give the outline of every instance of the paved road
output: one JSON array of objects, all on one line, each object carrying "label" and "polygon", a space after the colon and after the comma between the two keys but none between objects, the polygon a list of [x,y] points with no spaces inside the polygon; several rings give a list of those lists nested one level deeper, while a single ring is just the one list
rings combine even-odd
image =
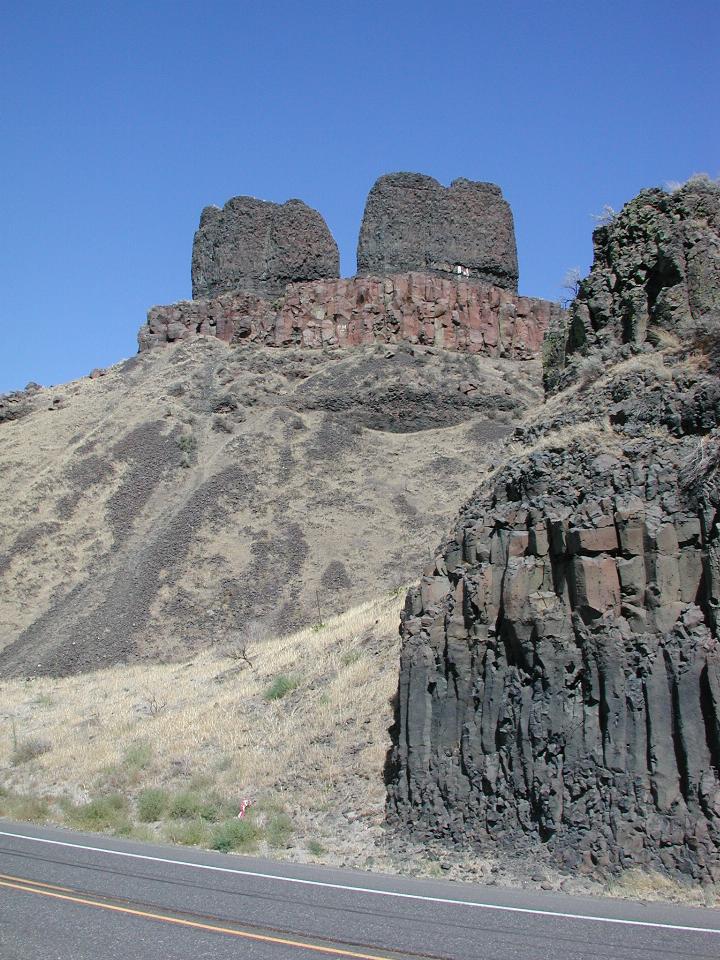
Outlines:
[{"label": "paved road", "polygon": [[594,960],[658,960],[720,957],[720,911],[613,901],[442,882],[424,881],[297,865],[146,844],[0,821],[0,959],[7,960],[220,960],[240,957],[267,960],[310,960],[314,958],[427,958],[509,960]]}]

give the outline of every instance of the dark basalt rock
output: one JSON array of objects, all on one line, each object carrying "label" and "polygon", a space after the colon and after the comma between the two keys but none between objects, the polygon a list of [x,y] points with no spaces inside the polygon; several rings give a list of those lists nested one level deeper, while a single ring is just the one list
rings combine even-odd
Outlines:
[{"label": "dark basalt rock", "polygon": [[593,443],[537,453],[500,474],[493,493],[476,497],[465,508],[453,535],[407,599],[403,620],[398,719],[390,795],[391,818],[433,834],[462,840],[491,838],[516,848],[537,840],[568,867],[650,866],[720,880],[720,645],[716,636],[720,591],[720,518],[718,493],[691,503],[683,497],[679,458],[650,440],[635,440],[616,454],[599,454]]},{"label": "dark basalt rock", "polygon": [[359,238],[357,259],[358,273],[377,276],[414,271],[433,274],[448,275],[490,283],[513,291],[517,290],[518,268],[512,211],[495,184],[456,179],[447,189],[431,177],[412,173],[396,173],[380,177],[371,190],[367,200]]},{"label": "dark basalt rock", "polygon": [[15,421],[20,419],[33,411],[38,406],[38,399],[37,395],[41,390],[41,386],[31,381],[24,389],[0,395],[0,423]]},{"label": "dark basalt rock", "polygon": [[671,195],[646,190],[595,236],[596,261],[571,310],[570,324],[559,320],[545,342],[545,379],[556,389],[580,381],[515,434],[523,453],[509,458],[467,504],[450,536],[407,599],[403,620],[398,708],[388,775],[389,820],[421,832],[463,842],[493,840],[516,850],[543,849],[568,868],[599,872],[631,866],[661,869],[703,880],[720,881],[720,394],[717,363],[720,338],[720,190],[709,181],[692,182]]},{"label": "dark basalt rock", "polygon": [[570,309],[570,317],[548,336],[545,349],[545,378],[549,389],[572,381],[575,368],[565,371],[566,365],[588,354],[600,354],[605,360],[617,357],[620,348],[629,353],[656,344],[667,332],[679,338],[720,329],[720,184],[697,176],[671,194],[658,189],[645,190],[625,206],[611,222],[593,232],[594,262],[589,276],[580,283],[578,294]]},{"label": "dark basalt rock", "polygon": [[339,277],[339,256],[337,246],[322,216],[300,200],[290,200],[281,205],[244,196],[230,199],[223,208],[208,206],[202,212],[199,228],[194,237],[192,259],[192,295],[194,299],[213,297],[226,293],[239,291],[272,299],[282,293],[290,282]]}]

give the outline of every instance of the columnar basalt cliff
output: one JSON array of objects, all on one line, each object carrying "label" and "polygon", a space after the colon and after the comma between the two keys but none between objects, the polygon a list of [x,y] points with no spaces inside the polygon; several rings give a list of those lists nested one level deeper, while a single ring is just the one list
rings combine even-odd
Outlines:
[{"label": "columnar basalt cliff", "polygon": [[138,337],[141,350],[194,336],[211,334],[229,343],[255,343],[278,347],[295,345],[307,348],[338,347],[401,342],[426,344],[444,349],[495,356],[527,358],[539,355],[544,334],[551,322],[560,323],[563,311],[548,301],[520,296],[497,287],[419,274],[404,274],[380,280],[365,277],[290,285],[276,302],[238,292],[207,300],[186,301],[151,309]]},{"label": "columnar basalt cliff", "polygon": [[[577,324],[582,321],[588,358],[574,367],[570,385],[515,434],[517,443],[462,510],[456,527],[406,602],[395,743],[389,770],[389,817],[424,834],[542,850],[572,869],[595,870],[647,866],[720,881],[720,397],[717,346],[720,341],[714,219],[720,198],[717,188],[691,184],[672,196],[645,192],[595,237],[596,263],[571,311],[576,327],[567,354],[578,349]],[[553,385],[565,384],[565,350],[548,352]],[[667,251],[679,237],[673,269],[668,266]],[[661,321],[670,337],[652,335]],[[601,308],[596,290],[608,291]]]},{"label": "columnar basalt cliff", "polygon": [[202,211],[199,227],[194,238],[192,256],[192,298],[213,297],[233,290],[272,298],[282,293],[289,282],[339,277],[339,256],[337,246],[321,214],[299,200],[290,200],[281,205],[245,196],[231,198],[222,209],[210,205]]},{"label": "columnar basalt cliff", "polygon": [[512,211],[495,184],[457,179],[447,189],[431,177],[414,173],[396,173],[379,177],[368,196],[361,228],[357,252],[358,273],[377,276],[414,271],[445,276],[453,274],[517,291],[518,265]]}]

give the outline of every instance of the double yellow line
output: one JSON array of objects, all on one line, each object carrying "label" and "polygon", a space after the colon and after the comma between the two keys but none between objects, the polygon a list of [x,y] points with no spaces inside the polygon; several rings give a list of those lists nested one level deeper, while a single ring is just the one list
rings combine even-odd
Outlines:
[{"label": "double yellow line", "polygon": [[256,933],[229,927],[204,923],[135,909],[78,896],[69,888],[9,875],[0,874],[0,887],[6,888],[91,907],[188,928],[232,936],[244,939],[298,948],[328,955],[353,958],[357,960],[388,960],[388,955],[381,956],[325,946],[320,944]]}]

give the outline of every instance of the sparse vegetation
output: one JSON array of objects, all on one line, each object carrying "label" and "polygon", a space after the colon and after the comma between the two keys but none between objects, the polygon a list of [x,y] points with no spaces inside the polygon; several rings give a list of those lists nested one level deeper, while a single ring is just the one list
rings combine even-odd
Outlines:
[{"label": "sparse vegetation", "polygon": [[166,791],[160,788],[146,788],[140,792],[138,797],[137,808],[138,819],[142,822],[147,823],[156,822],[162,819],[168,805],[168,796]]},{"label": "sparse vegetation", "polygon": [[185,468],[190,468],[194,463],[196,459],[197,443],[196,437],[192,434],[182,434],[177,441],[177,445],[181,452],[181,466]]},{"label": "sparse vegetation", "polygon": [[607,226],[613,223],[619,213],[610,205],[606,203],[603,207],[599,214],[590,214],[597,227]]},{"label": "sparse vegetation", "polygon": [[24,794],[15,794],[0,788],[0,816],[10,818],[15,820],[42,823],[51,818],[50,803],[45,798]]},{"label": "sparse vegetation", "polygon": [[298,676],[281,674],[275,678],[269,686],[265,690],[263,695],[266,700],[272,701],[281,699],[293,690],[297,688],[300,682]]},{"label": "sparse vegetation", "polygon": [[122,835],[128,835],[132,829],[132,824],[129,817],[129,806],[127,798],[117,793],[92,799],[84,804],[65,803],[65,818],[67,822],[79,829],[98,831],[109,831]]},{"label": "sparse vegetation", "polygon": [[257,848],[261,833],[256,824],[249,817],[241,820],[237,819],[227,821],[215,827],[211,833],[210,844],[211,848],[223,852],[238,851],[250,852]]},{"label": "sparse vegetation", "polygon": [[39,757],[51,750],[51,746],[48,741],[38,737],[24,737],[22,738],[17,738],[11,755],[10,762],[15,766],[26,763]]},{"label": "sparse vegetation", "polygon": [[190,821],[171,822],[164,825],[162,835],[168,842],[189,846],[198,846],[205,847],[209,846],[210,836],[210,827],[205,821],[195,819]]},{"label": "sparse vegetation", "polygon": [[153,747],[147,739],[142,739],[130,743],[126,749],[123,758],[123,766],[130,772],[143,770],[149,766],[153,757]]},{"label": "sparse vegetation", "polygon": [[[12,765],[13,740],[10,727],[0,739],[0,775],[7,795],[0,797],[0,817],[65,823],[74,827],[221,849],[283,851],[290,846],[308,857],[328,854],[308,852],[308,839],[317,835],[317,819],[331,816],[340,795],[346,807],[363,811],[365,825],[382,822],[384,795],[382,771],[393,713],[389,701],[396,684],[397,620],[405,588],[395,597],[365,604],[338,617],[328,618],[322,632],[308,628],[288,637],[266,635],[250,658],[254,667],[236,673],[231,683],[219,685],[215,678],[238,663],[214,650],[197,654],[190,671],[185,664],[129,664],[87,675],[57,679],[39,677],[31,681],[0,681],[0,702],[25,736],[45,739],[53,748],[30,764]],[[371,633],[385,641],[371,671],[361,643]],[[357,836],[345,823],[344,835],[334,844],[331,857],[349,856]],[[161,691],[167,707],[154,715],[140,709],[150,691]],[[38,773],[53,788],[42,798],[37,796]],[[77,737],[57,736],[57,730],[84,730],[81,749]],[[252,801],[241,821],[237,816],[244,799]],[[38,711],[37,698],[48,697],[52,703]],[[300,685],[302,697],[289,696]]]}]

